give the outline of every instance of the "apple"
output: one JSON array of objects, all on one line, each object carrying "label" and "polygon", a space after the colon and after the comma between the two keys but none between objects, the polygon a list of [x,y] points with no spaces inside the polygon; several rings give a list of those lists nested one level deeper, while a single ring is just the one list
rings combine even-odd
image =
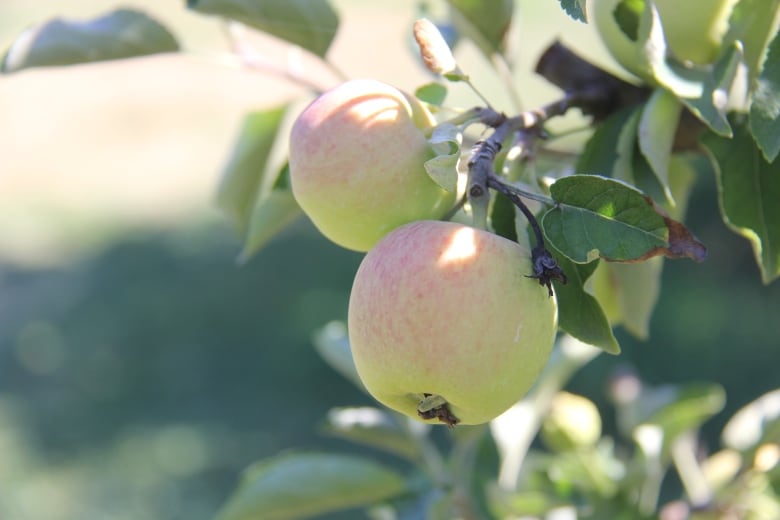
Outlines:
[{"label": "apple", "polygon": [[373,80],[350,80],[324,93],[305,108],[293,124],[290,137],[289,163],[292,192],[299,205],[321,232],[332,241],[346,248],[366,252],[383,236],[396,227],[416,220],[441,218],[452,208],[456,194],[443,189],[430,178],[424,167],[424,162],[434,156],[425,134],[436,124],[434,118],[418,100],[385,83]]},{"label": "apple", "polygon": [[477,424],[488,422],[506,410],[523,396],[536,380],[547,361],[556,336],[557,308],[555,298],[548,297],[547,289],[526,275],[532,274],[531,254],[527,248],[490,232],[453,222],[419,221],[392,230],[366,255],[356,274],[351,293],[348,312],[348,329],[353,357],[359,375],[369,393],[389,408],[426,422]]},{"label": "apple", "polygon": [[[728,29],[728,20],[736,0],[655,0],[654,3],[658,11],[669,51],[678,61],[699,64],[710,64],[717,58],[722,45],[722,40]],[[622,0],[588,0],[586,4],[588,19],[594,23],[603,42],[614,58],[628,70],[647,80],[648,72],[641,69],[639,56],[642,48],[623,32],[614,17],[615,9]]]},{"label": "apple", "polygon": [[601,435],[602,422],[598,409],[592,401],[582,396],[563,391],[559,391],[552,399],[549,411],[544,418],[540,433],[542,441],[553,451],[562,452],[592,447],[597,443]]}]

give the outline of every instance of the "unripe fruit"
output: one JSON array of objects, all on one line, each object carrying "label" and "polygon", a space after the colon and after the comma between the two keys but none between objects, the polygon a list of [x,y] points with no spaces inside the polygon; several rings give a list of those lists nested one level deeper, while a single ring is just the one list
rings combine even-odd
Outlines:
[{"label": "unripe fruit", "polygon": [[[389,233],[366,255],[356,274],[349,303],[348,327],[353,357],[358,373],[369,392],[386,406],[414,418],[437,402],[446,403],[446,409],[462,424],[478,424],[490,421],[519,400],[536,380],[548,359],[556,335],[557,309],[555,301],[537,281],[525,276],[532,273],[531,254],[526,248],[492,233],[452,222],[421,221],[403,226]],[[435,416],[428,415],[428,422],[437,420]]]},{"label": "unripe fruit", "polygon": [[424,133],[436,124],[431,115],[416,99],[382,82],[371,80],[352,80],[338,86],[315,99],[297,118],[291,132],[289,158],[292,191],[298,203],[315,225],[327,238],[348,249],[367,251],[386,233],[403,224],[416,220],[440,218],[450,210],[456,195],[443,189],[428,176],[423,163],[434,155]]},{"label": "unripe fruit", "polygon": [[[736,0],[655,0],[654,2],[661,20],[668,49],[681,62],[689,61],[696,64],[710,64],[718,57],[722,44],[722,39],[728,29],[728,19]],[[588,19],[593,21],[604,44],[616,60],[628,70],[647,80],[648,71],[640,69],[640,46],[623,32],[614,17],[614,11],[621,0],[588,0],[587,5]]]},{"label": "unripe fruit", "polygon": [[594,403],[585,397],[562,391],[554,396],[548,413],[544,419],[541,431],[541,437],[545,444],[552,450],[561,452],[594,446],[600,438],[602,425],[600,415]]}]

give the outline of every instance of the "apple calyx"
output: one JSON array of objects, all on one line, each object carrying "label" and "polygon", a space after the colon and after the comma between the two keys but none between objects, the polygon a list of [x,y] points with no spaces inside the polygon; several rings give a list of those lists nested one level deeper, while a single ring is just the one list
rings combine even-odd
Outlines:
[{"label": "apple calyx", "polygon": [[437,419],[441,422],[452,428],[460,422],[460,419],[455,416],[450,410],[447,401],[441,396],[435,394],[423,393],[423,397],[420,401],[417,407],[417,412],[420,417],[425,420]]}]

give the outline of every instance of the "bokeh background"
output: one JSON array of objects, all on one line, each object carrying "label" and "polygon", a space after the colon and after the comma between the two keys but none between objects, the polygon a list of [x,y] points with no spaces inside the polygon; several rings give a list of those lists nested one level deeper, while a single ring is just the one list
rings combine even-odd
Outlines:
[{"label": "bokeh background", "polygon": [[[121,5],[140,8],[167,24],[183,44],[184,53],[93,65],[27,71],[0,78],[0,519],[210,519],[235,485],[241,470],[254,460],[291,448],[351,450],[352,446],[317,434],[317,427],[329,407],[370,402],[317,358],[311,343],[312,332],[333,319],[345,319],[349,287],[361,256],[330,245],[302,218],[245,266],[235,263],[241,244],[213,204],[214,191],[244,113],[306,98],[304,89],[278,77],[232,66],[223,58],[229,47],[219,21],[186,11],[183,1],[3,0],[0,4],[0,49],[29,25],[56,16],[87,18]],[[719,218],[713,178],[705,173],[698,179],[690,206],[689,226],[711,249],[707,263],[669,262],[649,341],[639,342],[618,331],[624,351],[620,357],[602,356],[578,374],[570,387],[598,401],[609,420],[604,380],[620,365],[632,365],[650,385],[705,380],[721,383],[728,392],[727,409],[707,425],[705,435],[714,447],[720,427],[735,409],[778,385],[780,285],[762,286],[748,242],[727,230]],[[336,1],[343,25],[329,56],[349,77],[374,77],[410,90],[429,80],[414,54],[408,38],[417,2]],[[523,101],[530,107],[559,95],[530,73],[541,50],[558,37],[607,68],[615,69],[591,30],[564,17],[555,1],[518,0],[517,22],[510,39]],[[476,82],[500,108],[510,109],[493,72],[472,47],[460,46],[457,54]],[[281,63],[299,58],[279,42],[260,40],[262,52]],[[304,58],[300,63],[307,76],[327,87],[337,81],[326,69]],[[453,102],[478,103],[469,92],[453,87]]]}]

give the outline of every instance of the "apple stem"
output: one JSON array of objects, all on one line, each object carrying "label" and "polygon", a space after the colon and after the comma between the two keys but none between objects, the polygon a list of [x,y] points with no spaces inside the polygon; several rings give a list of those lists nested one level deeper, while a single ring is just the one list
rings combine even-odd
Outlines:
[{"label": "apple stem", "polygon": [[536,243],[532,251],[532,262],[534,273],[528,276],[539,280],[540,285],[546,285],[549,296],[553,295],[551,283],[555,279],[563,284],[567,284],[567,277],[553,256],[545,247],[543,234],[537,219],[527,206],[514,188],[501,180],[494,174],[488,177],[488,186],[508,197],[521,211],[529,222],[535,235]]}]

